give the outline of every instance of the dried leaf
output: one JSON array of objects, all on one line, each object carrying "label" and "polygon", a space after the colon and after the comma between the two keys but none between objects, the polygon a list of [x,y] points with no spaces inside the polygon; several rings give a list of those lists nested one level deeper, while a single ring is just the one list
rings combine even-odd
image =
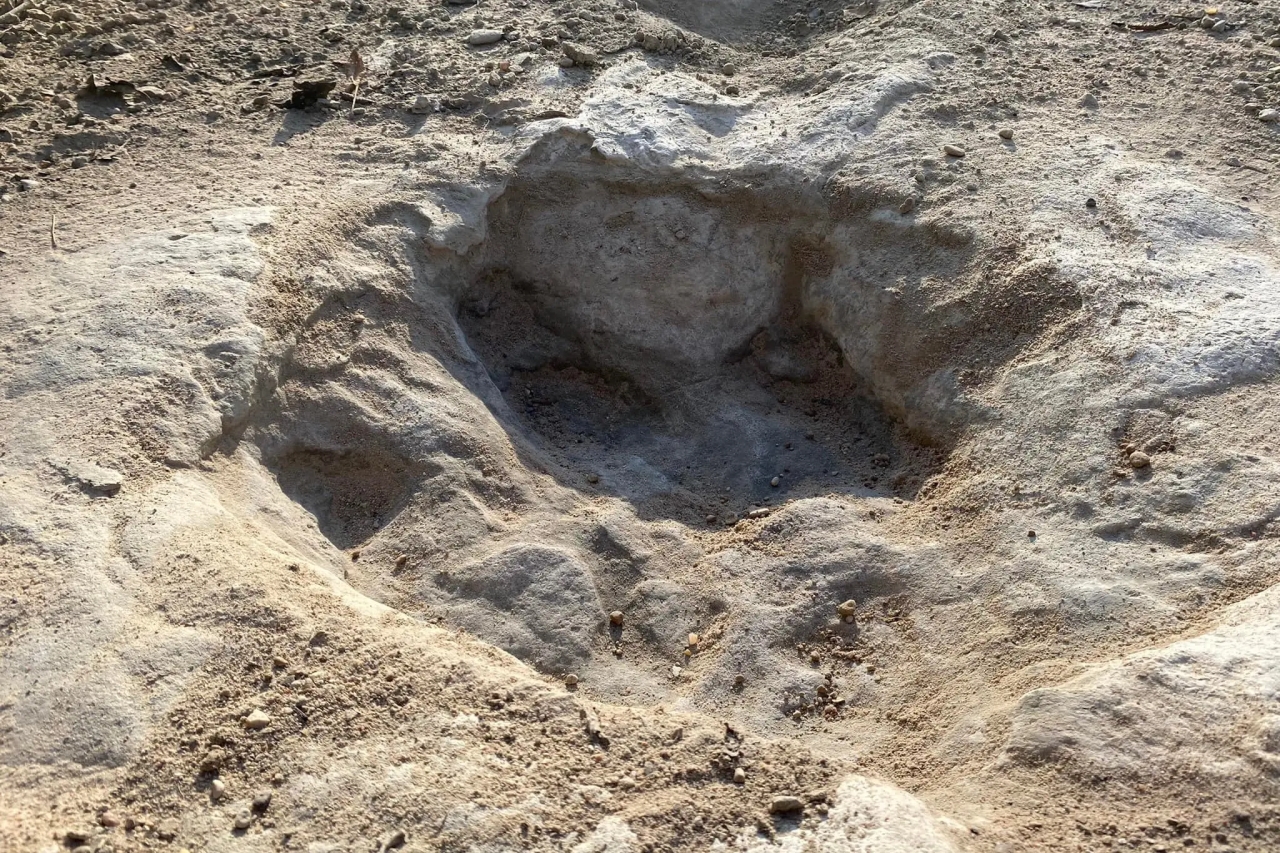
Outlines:
[{"label": "dried leaf", "polygon": [[353,80],[357,80],[362,77],[365,71],[365,64],[357,49],[353,49],[351,53],[347,68],[347,73]]}]

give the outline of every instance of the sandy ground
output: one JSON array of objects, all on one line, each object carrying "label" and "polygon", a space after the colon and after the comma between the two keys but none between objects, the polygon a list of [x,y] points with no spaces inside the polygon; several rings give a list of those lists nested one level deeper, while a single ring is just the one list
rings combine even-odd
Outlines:
[{"label": "sandy ground", "polygon": [[1114,3],[579,3],[52,3],[0,2],[0,378],[0,838],[5,849],[608,850],[1273,850],[1280,842],[1280,660],[1275,519],[1280,516],[1274,377],[1280,365],[1279,163],[1280,13],[1268,3],[1130,8]]}]

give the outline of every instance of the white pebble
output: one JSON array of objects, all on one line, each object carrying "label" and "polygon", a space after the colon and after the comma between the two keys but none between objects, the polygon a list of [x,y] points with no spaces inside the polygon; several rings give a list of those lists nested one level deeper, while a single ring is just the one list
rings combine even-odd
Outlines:
[{"label": "white pebble", "polygon": [[499,30],[487,29],[478,29],[471,32],[467,38],[466,43],[473,46],[479,46],[492,44],[500,41],[503,37],[503,32]]},{"label": "white pebble", "polygon": [[246,728],[253,730],[259,730],[268,726],[271,719],[269,715],[264,711],[260,709],[254,709],[245,719],[244,724]]}]

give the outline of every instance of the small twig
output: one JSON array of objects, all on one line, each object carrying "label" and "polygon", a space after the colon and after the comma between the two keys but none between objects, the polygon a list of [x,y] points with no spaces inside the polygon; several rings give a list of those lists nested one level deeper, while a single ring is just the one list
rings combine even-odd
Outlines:
[{"label": "small twig", "polygon": [[349,114],[353,114],[356,107],[360,85],[365,69],[365,64],[357,49],[353,49],[349,58],[346,69],[354,84],[353,89],[351,110]]},{"label": "small twig", "polygon": [[49,230],[51,249],[57,250],[58,246],[55,233],[55,215],[51,213],[50,218],[50,226]]},{"label": "small twig", "polygon": [[31,6],[30,0],[24,0],[4,14],[0,16],[0,26],[7,26],[18,23]]}]

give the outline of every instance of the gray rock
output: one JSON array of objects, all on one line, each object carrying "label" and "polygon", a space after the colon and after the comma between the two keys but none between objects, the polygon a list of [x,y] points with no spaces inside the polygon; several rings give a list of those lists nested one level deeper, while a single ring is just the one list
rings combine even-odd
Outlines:
[{"label": "gray rock", "polygon": [[75,483],[88,493],[110,496],[117,494],[122,486],[124,479],[120,472],[81,460],[69,459],[50,460],[50,464],[68,480]]},{"label": "gray rock", "polygon": [[493,29],[479,29],[471,31],[466,40],[467,44],[473,46],[480,46],[493,44],[503,39],[504,31]]},{"label": "gray rock", "polygon": [[586,67],[595,66],[601,64],[601,57],[598,52],[582,44],[568,41],[562,43],[561,47],[565,55],[576,65]]},{"label": "gray rock", "polygon": [[779,795],[772,798],[770,805],[770,812],[773,814],[785,814],[803,811],[805,804],[803,799],[797,796],[791,795]]},{"label": "gray rock", "polygon": [[581,561],[563,550],[532,544],[518,544],[464,567],[437,581],[450,597],[443,602],[456,622],[502,648],[548,671],[568,671],[578,668],[589,658],[591,638],[604,615],[591,573]]}]

